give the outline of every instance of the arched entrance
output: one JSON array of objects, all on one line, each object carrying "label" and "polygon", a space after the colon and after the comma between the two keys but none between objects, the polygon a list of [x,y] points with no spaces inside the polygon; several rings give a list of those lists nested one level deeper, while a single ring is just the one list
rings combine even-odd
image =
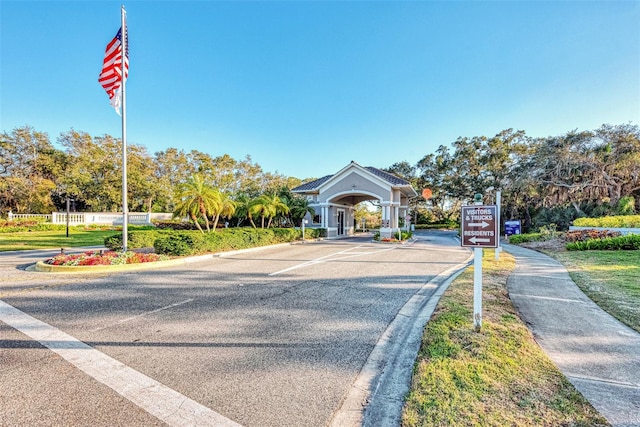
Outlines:
[{"label": "arched entrance", "polygon": [[354,234],[354,206],[362,201],[373,200],[378,200],[382,209],[382,221],[380,231],[381,237],[390,237],[399,230],[400,218],[407,215],[410,199],[418,195],[409,182],[394,175],[373,167],[363,167],[353,161],[334,175],[328,175],[319,179],[294,188],[291,192],[306,196],[316,213],[315,217],[307,216],[308,227],[323,228],[327,229],[327,238],[338,238]]}]

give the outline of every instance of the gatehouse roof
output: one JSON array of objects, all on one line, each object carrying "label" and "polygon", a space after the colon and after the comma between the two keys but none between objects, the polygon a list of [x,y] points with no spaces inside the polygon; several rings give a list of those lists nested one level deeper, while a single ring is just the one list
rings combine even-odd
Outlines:
[{"label": "gatehouse roof", "polygon": [[333,177],[339,174],[350,166],[354,165],[362,169],[364,169],[373,175],[383,180],[394,187],[399,186],[403,187],[412,185],[408,181],[395,175],[377,168],[369,166],[363,167],[352,160],[349,165],[336,174],[324,176],[320,178],[300,185],[292,189],[291,191],[297,193],[311,192],[317,190],[325,183]]}]

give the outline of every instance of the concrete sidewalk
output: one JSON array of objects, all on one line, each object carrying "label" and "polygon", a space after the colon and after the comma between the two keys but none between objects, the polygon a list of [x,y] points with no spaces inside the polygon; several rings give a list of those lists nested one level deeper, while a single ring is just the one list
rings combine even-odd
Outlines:
[{"label": "concrete sidewalk", "polygon": [[507,283],[510,297],[539,344],[568,379],[614,427],[640,426],[640,334],[619,322],[601,309],[580,291],[562,265],[544,254],[517,246],[505,244],[504,249],[516,258],[516,267]]}]

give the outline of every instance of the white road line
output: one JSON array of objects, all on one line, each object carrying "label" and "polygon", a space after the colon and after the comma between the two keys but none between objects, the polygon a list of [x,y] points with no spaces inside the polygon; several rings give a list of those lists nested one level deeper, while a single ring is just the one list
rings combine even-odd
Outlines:
[{"label": "white road line", "polygon": [[42,344],[90,376],[109,387],[133,403],[170,426],[180,427],[190,425],[228,427],[241,427],[239,424],[137,371],[48,324],[36,319],[0,300],[0,320],[10,326]]},{"label": "white road line", "polygon": [[[377,249],[372,251],[364,252],[351,252],[354,250],[362,248],[364,246],[359,246],[351,248],[341,251],[327,255],[299,264],[293,266],[285,269],[274,272],[269,274],[269,276],[274,276],[279,274],[308,266],[332,261],[345,259],[363,255],[366,255],[396,249],[393,247],[379,250]],[[330,258],[338,256],[343,255],[347,254],[346,256],[342,256],[338,258]]]},{"label": "white road line", "polygon": [[109,325],[88,330],[91,332],[94,332],[106,329],[118,324],[120,324],[134,320],[147,315],[152,314],[172,308],[178,306],[188,303],[195,299],[189,299],[172,304],[149,311],[133,316],[123,319]]}]

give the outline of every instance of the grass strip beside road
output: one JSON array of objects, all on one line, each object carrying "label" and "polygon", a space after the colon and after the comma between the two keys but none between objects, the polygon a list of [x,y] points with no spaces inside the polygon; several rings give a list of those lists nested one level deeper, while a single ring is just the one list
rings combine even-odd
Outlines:
[{"label": "grass strip beside road", "polygon": [[119,233],[119,231],[109,230],[81,230],[75,229],[70,231],[69,237],[66,237],[66,231],[49,231],[27,232],[0,233],[0,251],[7,251],[71,247],[94,246],[100,246],[104,245],[104,238]]},{"label": "grass strip beside road", "polygon": [[483,262],[483,327],[480,333],[473,332],[473,269],[469,268],[452,284],[442,298],[432,318],[427,325],[414,371],[412,383],[403,411],[402,422],[403,426],[522,426],[556,425],[579,426],[609,425],[560,372],[536,343],[526,326],[520,319],[508,296],[505,282],[516,264],[512,255],[502,252],[499,261],[495,261],[493,251],[485,251]]},{"label": "grass strip beside road", "polygon": [[640,251],[552,251],[544,250],[546,254],[553,257],[564,265],[568,270],[572,279],[584,293],[603,309],[623,323],[640,333]]}]

